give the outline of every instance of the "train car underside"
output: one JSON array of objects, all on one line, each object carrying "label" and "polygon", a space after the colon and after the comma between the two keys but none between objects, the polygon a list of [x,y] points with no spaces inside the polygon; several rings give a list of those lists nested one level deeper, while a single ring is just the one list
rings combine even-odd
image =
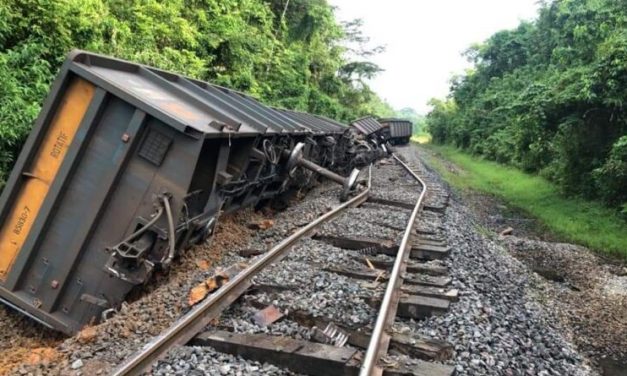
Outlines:
[{"label": "train car underside", "polygon": [[0,300],[54,329],[70,334],[99,319],[104,311],[117,308],[131,289],[148,282],[155,269],[167,268],[178,253],[211,237],[220,214],[276,197],[295,185],[307,185],[322,175],[343,185],[345,195],[356,186],[356,168],[382,156],[382,152],[331,120],[313,115],[269,108],[243,94],[138,65],[83,52],[75,52],[68,59],[56,81],[0,199]]}]

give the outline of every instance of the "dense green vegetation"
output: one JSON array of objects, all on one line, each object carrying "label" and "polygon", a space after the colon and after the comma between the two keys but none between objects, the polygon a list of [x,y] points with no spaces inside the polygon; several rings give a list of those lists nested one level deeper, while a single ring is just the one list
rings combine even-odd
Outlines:
[{"label": "dense green vegetation", "polygon": [[[390,115],[394,111],[368,88],[363,80],[377,74],[381,69],[368,61],[368,57],[377,52],[378,48],[368,48],[368,39],[361,34],[359,21],[341,24],[334,18],[333,10],[324,0],[112,0],[4,0],[0,2],[0,187],[35,119],[51,82],[70,49],[80,48],[151,65],[248,92],[269,104],[326,115],[344,121],[368,114]],[[353,59],[344,58],[348,49]]]},{"label": "dense green vegetation", "polygon": [[[492,194],[503,199],[512,205],[527,212],[537,218],[551,231],[563,239],[627,258],[627,224],[619,218],[618,214],[600,204],[577,198],[564,198],[554,184],[539,176],[523,173],[519,169],[508,167],[489,161],[468,155],[451,146],[440,146],[431,144],[426,146],[434,155],[429,161],[449,183],[458,188],[464,189],[468,188]],[[442,157],[448,160],[443,162]]]},{"label": "dense green vegetation", "polygon": [[537,173],[555,183],[561,192],[570,195],[602,200],[611,207],[627,209],[627,75],[627,7],[624,0],[554,0],[543,3],[536,21],[521,23],[516,29],[498,32],[484,42],[469,49],[467,55],[475,65],[469,72],[453,79],[450,96],[445,100],[432,100],[433,109],[426,120],[434,142],[450,144],[495,161],[515,166],[527,172]]},{"label": "dense green vegetation", "polygon": [[426,120],[424,115],[418,113],[412,108],[407,107],[401,109],[396,112],[395,116],[399,118],[408,120],[413,123],[413,134],[418,135],[422,134],[425,130],[426,126]]}]

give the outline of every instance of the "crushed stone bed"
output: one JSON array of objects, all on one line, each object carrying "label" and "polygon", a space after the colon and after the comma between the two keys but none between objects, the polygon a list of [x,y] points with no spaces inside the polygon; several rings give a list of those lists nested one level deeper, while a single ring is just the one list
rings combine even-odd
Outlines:
[{"label": "crushed stone bed", "polygon": [[[575,346],[572,333],[563,328],[564,317],[574,319],[554,300],[565,285],[549,285],[529,265],[540,256],[532,251],[544,245],[513,237],[505,240],[487,236],[482,230],[480,218],[423,161],[425,152],[413,146],[397,147],[397,152],[427,183],[431,190],[424,202],[435,211],[422,211],[415,226],[424,239],[445,240],[451,251],[449,257],[430,264],[448,266],[452,287],[459,290],[459,301],[451,304],[448,312],[419,321],[397,318],[394,324],[394,332],[447,341],[453,345],[453,357],[444,363],[456,367],[456,375],[598,375],[598,371]],[[11,368],[7,374],[106,374],[190,309],[187,300],[192,288],[229,265],[252,262],[253,258],[240,256],[240,251],[248,249],[267,250],[292,232],[338,204],[340,189],[332,183],[322,183],[280,212],[246,210],[221,219],[218,232],[212,243],[191,249],[174,263],[168,275],[162,275],[112,318],[72,338],[49,341],[51,334],[44,335],[33,344],[26,340],[34,335],[23,328],[20,317],[0,310],[0,321],[6,338],[23,335],[25,349],[41,344],[53,350],[52,356]],[[225,311],[213,328],[227,328],[238,333],[261,333],[310,340],[312,330],[287,317],[265,327],[256,325],[252,317],[258,309],[249,304],[253,300],[261,304],[272,304],[289,311],[298,310],[356,328],[372,326],[377,311],[366,300],[383,294],[385,282],[375,288],[366,285],[369,281],[354,279],[325,270],[334,267],[364,269],[363,254],[334,247],[324,242],[308,238],[295,246],[285,258],[255,278],[255,284],[292,286],[292,289],[251,293]],[[217,352],[210,347],[182,346],[174,349],[153,367],[152,375],[295,375],[291,371]],[[399,241],[411,210],[365,202],[360,208],[354,208],[321,228],[318,234],[329,235],[358,236]],[[373,169],[372,196],[414,205],[421,187],[400,167],[388,161]],[[612,296],[626,289],[621,280],[603,274],[604,283],[594,283]],[[249,224],[270,220],[268,228],[254,231]],[[393,261],[392,257],[383,255],[368,256],[370,260]],[[569,279],[580,284],[587,278],[579,275]],[[561,251],[569,254],[580,252],[566,247]],[[547,260],[543,263],[558,268],[553,261]]]},{"label": "crushed stone bed", "polygon": [[[507,375],[529,374],[538,375],[594,375],[598,373],[589,366],[587,359],[579,354],[572,343],[559,327],[555,319],[533,297],[538,278],[519,261],[510,255],[504,247],[479,233],[478,221],[457,195],[452,194],[443,222],[444,230],[452,253],[445,261],[453,278],[453,286],[461,291],[459,300],[446,314],[421,321],[404,323],[407,327],[421,334],[447,340],[453,344],[455,351],[451,364],[455,364],[458,375],[473,375],[484,374]],[[416,165],[421,167],[421,176],[425,176],[431,185],[435,185],[440,189],[448,189],[439,176],[423,164],[419,147],[403,148],[402,154]]]}]

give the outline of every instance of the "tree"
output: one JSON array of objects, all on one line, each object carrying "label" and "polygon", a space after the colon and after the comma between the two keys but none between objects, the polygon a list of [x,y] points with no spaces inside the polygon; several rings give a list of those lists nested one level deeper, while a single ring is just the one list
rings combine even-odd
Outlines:
[{"label": "tree", "polygon": [[[427,121],[436,142],[451,143],[476,154],[532,172],[537,172],[556,182],[566,194],[605,199],[608,204],[618,206],[625,201],[626,187],[621,179],[622,138],[627,132],[625,99],[627,95],[627,10],[622,0],[555,0],[543,4],[536,22],[523,22],[516,29],[498,32],[482,43],[471,47],[465,54],[475,65],[464,75],[453,77],[449,101],[436,101]],[[611,173],[616,177],[616,185],[608,181]]]},{"label": "tree", "polygon": [[271,105],[312,112],[347,121],[383,108],[381,100],[364,81],[380,72],[379,68],[366,59],[377,50],[365,51],[358,59],[351,59],[345,41],[365,41],[358,24],[343,25],[336,20],[331,6],[324,0],[173,0],[165,2],[157,0],[5,0],[0,3],[0,187],[27,135],[56,73],[70,49],[80,48],[142,63],[244,91]]}]

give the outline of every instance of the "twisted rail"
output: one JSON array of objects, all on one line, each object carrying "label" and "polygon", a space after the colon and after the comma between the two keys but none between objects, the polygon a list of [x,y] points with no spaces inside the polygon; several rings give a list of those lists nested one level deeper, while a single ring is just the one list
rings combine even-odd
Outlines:
[{"label": "twisted rail", "polygon": [[389,346],[389,336],[384,334],[394,321],[400,297],[400,286],[410,252],[409,241],[413,227],[427,190],[427,186],[423,180],[417,175],[400,159],[396,155],[392,155],[423,187],[422,191],[414,207],[400,244],[385,293],[366,353],[360,369],[360,376],[369,376],[382,374],[382,370],[376,366],[382,354],[386,354]]},{"label": "twisted rail", "polygon": [[216,317],[251,286],[251,278],[269,265],[281,258],[299,240],[320,225],[336,217],[348,208],[359,205],[366,201],[370,192],[372,167],[370,166],[367,188],[356,196],[322,215],[283,240],[260,258],[238,274],[230,281],[191,310],[177,321],[163,333],[156,337],[112,372],[114,376],[133,375],[138,375],[148,370],[150,366],[175,345],[181,345],[186,343],[207,326],[210,321]]}]

